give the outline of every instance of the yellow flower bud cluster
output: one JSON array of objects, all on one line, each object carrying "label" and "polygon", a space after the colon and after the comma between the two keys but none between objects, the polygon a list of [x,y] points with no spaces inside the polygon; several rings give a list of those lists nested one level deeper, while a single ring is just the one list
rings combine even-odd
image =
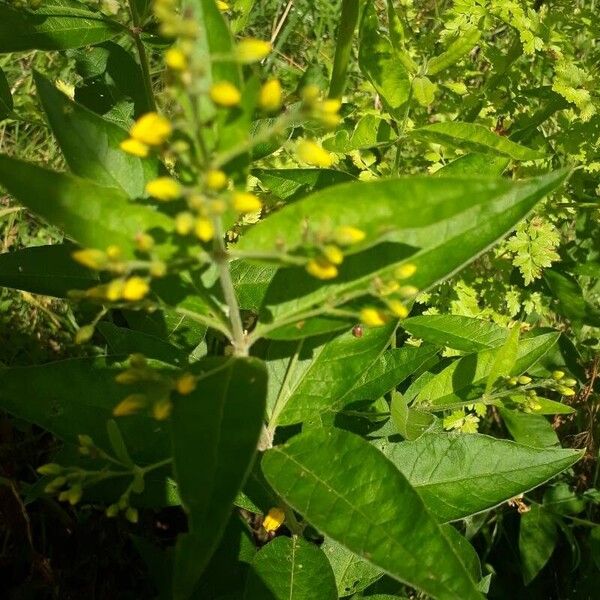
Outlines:
[{"label": "yellow flower bud cluster", "polygon": [[136,157],[145,158],[149,155],[151,148],[159,147],[163,145],[171,135],[173,129],[169,120],[153,111],[145,114],[136,121],[129,131],[129,138],[120,143],[120,147],[123,151]]},{"label": "yellow flower bud cluster", "polygon": [[131,487],[119,498],[118,502],[112,504],[107,507],[105,511],[106,516],[110,518],[114,518],[120,514],[118,513],[123,513],[126,519],[130,522],[134,524],[138,522],[139,518],[138,510],[134,507],[130,506],[129,496],[132,490],[133,491],[139,492],[143,490],[144,481],[142,476],[137,482],[135,478]]},{"label": "yellow flower bud cluster", "polygon": [[75,467],[63,467],[55,462],[40,466],[37,470],[40,475],[54,477],[44,486],[44,491],[49,494],[57,494],[59,502],[67,502],[73,506],[77,504],[81,499],[83,495],[83,485],[85,477],[85,472]]},{"label": "yellow flower bud cluster", "polygon": [[198,26],[195,20],[187,17],[178,13],[178,0],[154,0],[153,9],[154,15],[160,24],[160,32],[163,36],[171,38],[179,37],[192,40],[196,38],[198,34]]},{"label": "yellow flower bud cluster", "polygon": [[147,280],[139,276],[130,276],[132,277],[114,279],[108,283],[93,287],[85,291],[85,297],[92,299],[104,301],[115,302],[121,301],[132,302],[141,301],[147,296],[150,291],[150,287]]}]

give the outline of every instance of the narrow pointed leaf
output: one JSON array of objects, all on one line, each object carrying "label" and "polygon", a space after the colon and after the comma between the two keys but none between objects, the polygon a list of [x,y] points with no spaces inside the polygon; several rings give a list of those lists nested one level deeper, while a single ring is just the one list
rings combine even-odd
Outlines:
[{"label": "narrow pointed leaf", "polygon": [[481,28],[476,26],[468,28],[466,31],[461,31],[459,35],[448,47],[444,52],[437,56],[430,59],[427,64],[426,74],[430,75],[434,75],[454,65],[466,54],[471,51],[478,41],[481,35]]},{"label": "narrow pointed leaf", "polygon": [[519,550],[521,558],[521,565],[524,584],[528,585],[538,574],[543,568],[551,557],[558,540],[558,529],[555,517],[539,505],[533,504],[529,511],[521,515],[519,534]]}]

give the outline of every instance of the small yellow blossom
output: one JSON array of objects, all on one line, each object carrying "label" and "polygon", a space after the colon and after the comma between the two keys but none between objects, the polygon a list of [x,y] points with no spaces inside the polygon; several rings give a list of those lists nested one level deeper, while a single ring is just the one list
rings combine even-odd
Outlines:
[{"label": "small yellow blossom", "polygon": [[213,239],[215,234],[215,229],[212,220],[202,217],[197,220],[195,226],[195,233],[198,238],[203,242],[207,242]]},{"label": "small yellow blossom", "polygon": [[318,257],[308,261],[306,268],[307,272],[314,277],[323,280],[327,280],[335,278],[338,274],[338,270],[336,266],[324,257]]},{"label": "small yellow blossom", "polygon": [[366,236],[365,232],[355,227],[351,226],[340,226],[335,230],[334,234],[334,238],[337,243],[343,246],[346,246],[358,243],[364,240]]},{"label": "small yellow blossom", "polygon": [[175,180],[169,177],[160,177],[150,181],[146,185],[145,190],[147,194],[161,201],[172,201],[178,199],[182,193],[181,185]]},{"label": "small yellow blossom", "polygon": [[145,114],[135,122],[130,131],[131,138],[149,146],[160,146],[169,138],[172,132],[172,125],[166,118],[154,112],[150,112]]},{"label": "small yellow blossom", "polygon": [[323,247],[322,251],[324,256],[327,260],[335,265],[339,265],[343,263],[344,257],[343,253],[337,245],[330,244]]},{"label": "small yellow blossom", "polygon": [[115,261],[120,259],[122,255],[122,251],[120,247],[119,246],[115,244],[111,244],[111,245],[107,247],[106,252],[107,257],[111,260]]},{"label": "small yellow blossom", "polygon": [[182,50],[177,48],[170,48],[165,55],[165,62],[167,66],[171,69],[175,71],[185,71],[188,67],[188,60],[186,56]]},{"label": "small yellow blossom", "polygon": [[231,9],[228,3],[222,0],[217,0],[216,4],[217,4],[218,9],[222,12],[225,12]]},{"label": "small yellow blossom", "polygon": [[270,79],[262,85],[259,95],[259,107],[268,112],[275,112],[281,108],[283,101],[283,92],[281,84],[278,79]]},{"label": "small yellow blossom", "polygon": [[322,102],[320,106],[321,111],[327,114],[334,114],[338,113],[341,107],[341,101],[338,99],[327,99]]},{"label": "small yellow blossom", "polygon": [[150,290],[150,288],[147,281],[138,276],[134,276],[125,281],[123,289],[122,296],[125,300],[136,301],[143,299],[147,295]]},{"label": "small yellow blossom", "polygon": [[389,308],[392,313],[398,318],[403,319],[407,317],[409,313],[408,309],[400,300],[392,299],[387,302]]},{"label": "small yellow blossom", "polygon": [[114,302],[121,299],[124,287],[124,282],[120,279],[116,279],[109,282],[106,286],[104,295],[107,300]]},{"label": "small yellow blossom", "polygon": [[313,141],[307,140],[303,140],[297,144],[297,155],[301,161],[311,165],[323,168],[330,167],[333,163],[333,155]]},{"label": "small yellow blossom", "polygon": [[142,142],[133,138],[129,138],[120,143],[120,147],[123,151],[131,155],[141,158],[145,158],[149,155],[150,147]]},{"label": "small yellow blossom", "polygon": [[153,404],[152,411],[152,415],[155,420],[159,421],[163,421],[167,419],[170,415],[172,411],[173,406],[171,401],[167,398],[163,398]]},{"label": "small yellow blossom", "polygon": [[285,513],[281,508],[277,507],[272,507],[269,511],[265,517],[262,524],[265,530],[270,533],[275,531],[284,523],[285,519]]},{"label": "small yellow blossom", "polygon": [[119,417],[133,415],[146,406],[146,397],[142,394],[132,394],[119,403],[113,410],[113,415]]},{"label": "small yellow blossom", "polygon": [[182,395],[187,395],[194,391],[196,387],[196,377],[189,373],[185,373],[177,379],[175,383],[175,387],[178,393]]},{"label": "small yellow blossom", "polygon": [[385,296],[391,295],[399,290],[400,286],[396,281],[391,281],[387,282],[379,282],[377,285],[377,290],[380,295]]},{"label": "small yellow blossom", "polygon": [[228,183],[228,179],[226,174],[222,170],[216,169],[212,169],[206,173],[204,181],[207,188],[214,191],[219,191],[225,188]]},{"label": "small yellow blossom", "polygon": [[243,64],[249,64],[263,60],[272,51],[272,46],[270,42],[254,38],[247,38],[240,41],[236,46],[235,53],[237,61]]},{"label": "small yellow blossom", "polygon": [[81,249],[73,252],[72,255],[73,259],[85,266],[89,268],[98,270],[106,266],[107,258],[106,253],[100,250],[94,249]]},{"label": "small yellow blossom", "polygon": [[135,241],[137,249],[142,252],[149,252],[153,249],[155,242],[154,238],[150,235],[146,233],[138,233],[135,238]]},{"label": "small yellow blossom", "polygon": [[229,108],[237,106],[241,101],[241,93],[238,88],[229,82],[225,81],[214,83],[210,90],[210,97],[215,104],[222,107]]},{"label": "small yellow blossom", "polygon": [[414,264],[410,263],[406,263],[399,266],[395,271],[395,276],[400,279],[404,279],[409,278],[416,272],[417,268]]},{"label": "small yellow blossom", "polygon": [[233,205],[235,210],[240,213],[252,213],[261,210],[262,206],[261,200],[253,194],[246,192],[235,192],[233,195]]},{"label": "small yellow blossom", "polygon": [[360,318],[362,323],[370,327],[379,327],[385,325],[387,321],[387,316],[380,310],[376,308],[370,307],[364,307],[360,312]]},{"label": "small yellow blossom", "polygon": [[193,230],[195,222],[194,216],[189,212],[183,212],[176,215],[175,220],[175,226],[176,232],[180,235],[188,235]]}]

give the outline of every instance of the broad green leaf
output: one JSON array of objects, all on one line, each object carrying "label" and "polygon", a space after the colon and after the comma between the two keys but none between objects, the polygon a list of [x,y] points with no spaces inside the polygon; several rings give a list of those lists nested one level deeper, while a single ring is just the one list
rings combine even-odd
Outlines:
[{"label": "broad green leaf", "polygon": [[176,398],[171,420],[174,468],[181,498],[189,516],[189,533],[181,535],[177,545],[173,589],[175,599],[187,598],[204,570],[220,539],[231,512],[232,505],[251,468],[264,418],[267,379],[263,364],[255,359],[217,358],[204,361],[205,372],[198,381],[196,389],[189,395]]},{"label": "broad green leaf", "polygon": [[421,411],[409,407],[407,399],[401,393],[396,393],[392,395],[391,408],[391,418],[398,432],[407,440],[414,440],[420,437],[424,432],[429,430],[434,424],[436,419],[434,415],[425,411]]},{"label": "broad green leaf", "polygon": [[367,114],[359,120],[353,130],[342,129],[336,132],[334,136],[328,138],[323,141],[323,147],[332,152],[349,154],[355,150],[371,148],[380,144],[389,144],[397,137],[388,122],[380,117],[372,114]]},{"label": "broad green leaf", "polygon": [[0,4],[0,52],[12,52],[36,49],[41,50],[61,50],[85,46],[109,40],[125,30],[124,26],[108,19],[98,12],[92,12],[82,3],[71,0],[50,0],[43,3],[41,7],[35,11],[21,8],[14,8],[4,3]]},{"label": "broad green leaf", "polygon": [[495,384],[500,378],[509,376],[513,370],[519,354],[519,346],[520,328],[517,322],[509,331],[503,344],[495,351],[493,360],[490,366],[489,373],[486,380],[485,393],[489,394],[492,390]]},{"label": "broad green leaf", "polygon": [[433,176],[456,176],[463,177],[469,175],[478,176],[476,177],[487,176],[492,177],[501,175],[510,163],[510,159],[500,156],[494,156],[489,154],[473,153],[469,153],[458,158],[447,164],[436,172]]},{"label": "broad green leaf", "polygon": [[338,596],[333,572],[325,554],[315,545],[297,536],[291,538],[280,536],[271,541],[256,554],[252,562],[243,598],[245,600],[312,600],[316,598],[324,600],[337,600]]},{"label": "broad green leaf", "polygon": [[381,570],[358,556],[334,540],[326,538],[321,548],[329,560],[334,573],[337,586],[338,594],[340,598],[349,596],[359,593],[383,575]]},{"label": "broad green leaf", "polygon": [[473,580],[479,582],[481,578],[481,564],[477,553],[472,545],[468,541],[465,536],[461,535],[454,525],[450,524],[445,524],[443,528],[448,538],[452,543],[457,553],[470,573]]},{"label": "broad green leaf", "polygon": [[402,472],[420,495],[431,512],[444,522],[455,520],[492,508],[513,497],[537,487],[571,466],[581,458],[582,453],[576,450],[547,448],[541,449],[520,445],[514,442],[477,434],[426,433],[416,440],[397,443],[385,443],[384,453]]},{"label": "broad green leaf", "polygon": [[264,264],[257,264],[242,260],[237,260],[230,263],[230,271],[239,304],[242,309],[258,311],[262,304],[269,285],[277,269],[274,265]]},{"label": "broad green leaf", "polygon": [[[77,434],[89,434],[98,446],[110,452],[111,446],[107,435],[106,424],[112,417],[112,409],[132,391],[132,387],[116,384],[115,377],[127,367],[122,357],[111,357],[73,359],[37,366],[0,369],[0,408],[17,417],[38,425],[61,439],[74,444],[78,444]],[[119,420],[119,426],[128,447],[131,457],[139,464],[148,464],[165,458],[170,452],[168,434],[166,425],[153,419],[147,414],[142,412]]]},{"label": "broad green leaf", "polygon": [[118,145],[129,135],[124,130],[71,100],[54,87],[52,83],[38,73],[33,73],[39,96],[53,132],[71,170],[75,175],[92,180],[101,185],[120,188],[132,199],[143,195],[146,182],[158,175],[158,162],[154,159],[141,159],[130,155],[122,151]]},{"label": "broad green leaf", "polygon": [[412,93],[414,98],[418,104],[424,107],[428,107],[434,102],[437,89],[438,86],[432,82],[429,78],[422,76],[416,76],[412,81]]},{"label": "broad green leaf", "polygon": [[75,262],[72,258],[72,254],[78,247],[72,244],[67,243],[55,245],[25,248],[17,251],[0,254],[0,286],[18,289],[37,294],[60,297],[66,297],[70,290],[85,289],[97,284],[99,280],[97,272],[92,271]]},{"label": "broad green leaf", "polygon": [[266,478],[280,495],[315,527],[326,535],[395,578],[435,598],[465,600],[482,598],[461,560],[433,516],[429,513],[420,497],[401,473],[373,446],[358,436],[341,430],[315,429],[293,438],[287,444],[268,450],[263,459],[262,465]]},{"label": "broad green leaf", "polygon": [[[359,385],[365,373],[378,363],[380,356],[388,344],[396,327],[396,323],[383,327],[366,330],[362,338],[355,338],[350,331],[335,337],[319,345],[309,344],[299,351],[299,355],[284,359],[289,365],[273,407],[270,422],[271,429],[276,425],[288,425],[304,421],[326,412],[333,414],[348,402],[354,399],[353,393],[355,386]],[[300,361],[305,368],[297,368]]]},{"label": "broad green leaf", "polygon": [[423,315],[405,319],[402,323],[402,327],[412,335],[425,341],[441,346],[445,346],[465,352],[476,352],[488,348],[499,347],[506,339],[506,330],[493,323],[479,319],[456,315]]},{"label": "broad green leaf", "polygon": [[256,177],[267,190],[284,200],[293,200],[332,185],[353,180],[352,176],[343,172],[329,169],[306,169],[254,169],[251,174]]},{"label": "broad green leaf", "polygon": [[538,504],[530,505],[529,511],[521,515],[519,534],[519,549],[521,560],[521,569],[525,585],[529,584],[545,566],[552,554],[558,540],[558,530],[555,517]]},{"label": "broad green leaf", "polygon": [[554,429],[549,421],[543,415],[530,414],[499,407],[498,410],[507,429],[514,440],[518,443],[537,448],[553,447],[559,445],[559,439]]},{"label": "broad green leaf", "polygon": [[552,294],[557,301],[556,311],[575,323],[583,323],[595,327],[600,327],[600,311],[596,306],[585,299],[581,287],[574,277],[558,271],[554,269],[546,269],[543,276]]},{"label": "broad green leaf", "polygon": [[347,317],[335,317],[317,316],[280,327],[276,329],[266,332],[265,338],[275,340],[298,340],[340,331],[349,330],[355,324],[355,320]]},{"label": "broad green leaf", "polygon": [[[496,361],[497,349],[489,349],[462,358],[453,362],[424,385],[416,399],[414,407],[429,410],[440,410],[457,407],[477,401],[482,397],[485,385]],[[521,340],[519,344],[516,362],[510,374],[515,375],[522,374],[539,360],[558,341],[559,333],[545,333]]]},{"label": "broad green leaf", "polygon": [[326,285],[308,275],[303,268],[281,268],[275,275],[267,293],[257,334],[262,332],[266,325],[284,318],[291,323],[294,315],[315,307],[331,305],[333,301],[366,289],[377,275],[384,280],[393,278],[397,265],[407,262],[414,263],[418,270],[408,283],[424,290],[453,273],[476,257],[505,234],[530,211],[538,200],[561,184],[567,175],[565,171],[518,183],[502,180],[417,177],[344,184],[325,189],[270,215],[247,232],[236,245],[239,250],[273,253],[283,244],[283,249],[292,252],[302,246],[305,234],[304,223],[314,232],[326,232],[342,225],[358,226],[367,233],[364,242],[351,247],[337,278]]},{"label": "broad green leaf", "polygon": [[[64,173],[54,172],[5,156],[0,156],[0,183],[18,200],[35,213],[61,229],[68,235],[86,247],[103,249],[112,244],[118,245],[126,257],[133,256],[135,249],[135,238],[138,233],[157,229],[163,234],[173,230],[173,220],[147,206],[130,202],[125,193],[115,188],[104,187],[92,182]],[[167,243],[157,247],[160,253],[168,253],[171,249]]]},{"label": "broad green leaf", "polygon": [[376,11],[373,3],[366,3],[360,34],[360,41],[358,61],[360,69],[374,87],[388,111],[394,116],[399,118],[401,116],[402,108],[409,98],[410,94],[410,86],[408,74],[402,62],[398,60],[391,42],[379,30],[379,25]]},{"label": "broad green leaf", "polygon": [[439,144],[468,150],[474,152],[504,156],[517,160],[524,161],[535,160],[546,156],[537,150],[533,150],[494,133],[484,126],[475,123],[455,122],[443,122],[424,126],[411,131],[411,135],[422,140]]},{"label": "broad green leaf", "polygon": [[4,72],[0,67],[0,121],[7,117],[12,113],[14,106],[11,91],[6,78]]},{"label": "broad green leaf", "polygon": [[460,32],[457,37],[448,47],[444,52],[428,61],[426,71],[427,75],[434,75],[455,64],[477,44],[481,35],[482,27],[474,26]]}]

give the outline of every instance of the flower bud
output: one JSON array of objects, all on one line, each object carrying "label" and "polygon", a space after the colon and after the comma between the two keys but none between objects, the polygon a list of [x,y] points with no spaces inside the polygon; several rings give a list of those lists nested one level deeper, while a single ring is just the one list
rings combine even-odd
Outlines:
[{"label": "flower bud", "polygon": [[165,63],[171,70],[176,71],[185,71],[188,67],[188,60],[186,56],[180,49],[176,48],[170,48],[165,54]]},{"label": "flower bud", "polygon": [[334,238],[337,243],[343,246],[349,246],[360,242],[364,240],[366,236],[365,232],[353,226],[339,226],[334,233]]},{"label": "flower bud", "polygon": [[117,417],[129,416],[137,413],[146,406],[146,397],[142,394],[132,394],[119,403],[113,410],[113,415]]},{"label": "flower bud", "polygon": [[183,212],[176,215],[175,220],[175,228],[176,232],[180,235],[187,235],[191,232],[194,227],[195,220],[193,215],[189,212]]},{"label": "flower bud", "polygon": [[414,275],[417,269],[416,265],[410,263],[406,263],[396,268],[395,272],[395,276],[399,279],[405,279],[409,278]]},{"label": "flower bud", "polygon": [[522,385],[526,385],[530,383],[531,383],[532,380],[531,377],[524,375],[522,375],[518,377],[518,383]]},{"label": "flower bud", "polygon": [[91,339],[94,334],[95,330],[95,326],[89,324],[79,328],[76,333],[74,340],[77,345],[82,344],[87,342]]},{"label": "flower bud", "polygon": [[262,203],[260,199],[253,194],[245,192],[235,192],[233,195],[233,202],[234,210],[243,214],[257,212],[262,209]]},{"label": "flower bud", "polygon": [[259,95],[259,107],[268,112],[273,112],[277,111],[281,108],[283,101],[283,92],[281,84],[278,79],[271,79],[266,81],[261,88]]},{"label": "flower bud", "polygon": [[172,201],[178,199],[182,194],[182,187],[177,181],[169,177],[160,177],[150,181],[146,185],[145,190],[147,194],[158,200],[165,201]]},{"label": "flower bud", "polygon": [[95,249],[81,249],[73,252],[72,255],[73,259],[85,266],[91,269],[99,270],[106,266],[108,258],[105,252]]},{"label": "flower bud", "polygon": [[235,48],[235,54],[237,61],[243,64],[249,64],[263,60],[272,51],[272,46],[270,42],[253,38],[247,38],[240,41]]},{"label": "flower bud", "polygon": [[36,469],[37,473],[41,475],[57,475],[63,472],[63,468],[61,465],[54,463],[49,463],[42,465]]},{"label": "flower bud", "polygon": [[306,269],[309,274],[318,279],[327,280],[335,278],[338,274],[338,270],[336,266],[324,257],[318,257],[308,261],[306,265]]},{"label": "flower bud", "polygon": [[270,533],[275,531],[284,523],[285,519],[285,513],[282,509],[277,507],[272,507],[269,511],[263,521],[262,525],[265,530]]},{"label": "flower bud", "polygon": [[299,159],[303,162],[317,167],[326,168],[331,166],[334,162],[333,155],[313,141],[307,140],[303,140],[297,144],[297,154]]},{"label": "flower bud", "polygon": [[200,240],[204,242],[208,242],[214,238],[215,233],[215,229],[213,224],[211,220],[203,217],[201,217],[196,220],[195,229],[195,234]]},{"label": "flower bud", "polygon": [[330,244],[323,247],[322,252],[324,257],[331,263],[338,265],[342,264],[344,257],[343,253],[340,248],[332,244]]},{"label": "flower bud", "polygon": [[172,133],[172,125],[166,118],[154,112],[150,112],[145,114],[135,122],[130,131],[131,138],[149,146],[160,146],[169,138]]},{"label": "flower bud", "polygon": [[376,308],[370,307],[364,307],[360,312],[360,318],[363,324],[372,327],[378,327],[382,326],[386,324],[388,320],[386,315],[380,310]]},{"label": "flower bud", "polygon": [[219,191],[225,188],[228,183],[228,179],[226,174],[222,170],[214,169],[210,170],[206,173],[204,181],[207,188],[214,191]]},{"label": "flower bud", "polygon": [[120,143],[120,148],[126,153],[139,158],[145,158],[149,156],[150,147],[142,142],[133,138],[128,138]]},{"label": "flower bud", "polygon": [[179,394],[183,395],[187,395],[194,391],[196,387],[196,377],[189,373],[185,373],[176,380],[175,384],[175,388]]},{"label": "flower bud", "polygon": [[147,295],[150,290],[149,283],[139,276],[134,276],[125,281],[122,294],[123,299],[130,301],[138,301],[143,299]]},{"label": "flower bud", "polygon": [[552,378],[557,381],[558,381],[564,378],[565,377],[565,373],[563,371],[559,370],[555,370],[552,374]]},{"label": "flower bud", "polygon": [[236,86],[226,81],[214,83],[210,90],[210,96],[213,102],[218,106],[226,108],[234,107],[240,104],[241,100],[241,93]]}]

